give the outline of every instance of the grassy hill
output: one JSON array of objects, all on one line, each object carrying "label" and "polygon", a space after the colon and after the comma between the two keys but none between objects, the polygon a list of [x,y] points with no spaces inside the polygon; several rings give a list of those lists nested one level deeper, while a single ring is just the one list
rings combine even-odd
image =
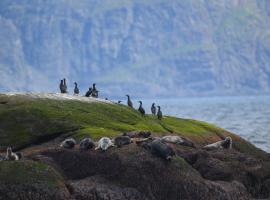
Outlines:
[{"label": "grassy hill", "polygon": [[149,115],[143,116],[137,111],[126,106],[103,100],[81,97],[75,97],[67,95],[55,94],[0,94],[0,146],[3,151],[8,146],[12,146],[18,149],[34,144],[38,144],[49,141],[60,136],[71,135],[77,139],[87,136],[97,139],[104,136],[113,137],[127,131],[140,130],[145,130],[150,131],[157,135],[174,134],[178,134],[186,137],[201,145],[216,141],[229,134],[237,144],[237,148],[246,151],[254,152],[255,147],[237,136],[211,124],[204,122],[188,119],[182,119],[174,117],[166,116],[160,121],[155,116]]}]

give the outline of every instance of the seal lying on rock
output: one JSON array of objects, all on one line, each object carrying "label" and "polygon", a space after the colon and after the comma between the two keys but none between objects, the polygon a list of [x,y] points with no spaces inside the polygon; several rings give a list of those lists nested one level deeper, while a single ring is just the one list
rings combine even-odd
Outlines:
[{"label": "seal lying on rock", "polygon": [[110,146],[114,146],[114,145],[110,139],[110,138],[107,137],[103,137],[99,140],[98,145],[95,149],[95,150],[102,149],[104,151],[106,151]]},{"label": "seal lying on rock", "polygon": [[119,136],[114,139],[114,143],[117,147],[121,147],[123,145],[127,145],[131,143],[132,143],[131,138],[127,136]]},{"label": "seal lying on rock", "polygon": [[149,131],[130,131],[132,132],[127,132],[122,134],[123,136],[127,136],[131,138],[147,138],[151,136],[151,132]]},{"label": "seal lying on rock", "polygon": [[92,148],[95,147],[95,143],[93,142],[91,138],[85,138],[82,140],[81,141],[79,145],[80,150],[87,150]]},{"label": "seal lying on rock", "polygon": [[22,156],[22,154],[20,153],[16,153],[12,152],[12,148],[10,146],[9,148],[8,146],[6,155],[5,160],[20,160]]},{"label": "seal lying on rock", "polygon": [[171,160],[171,159],[175,154],[174,150],[168,145],[160,140],[162,139],[156,139],[148,143],[147,141],[146,141],[139,144],[140,145],[148,150],[150,150],[152,154],[153,154],[166,160]]},{"label": "seal lying on rock", "polygon": [[71,149],[76,145],[76,141],[72,138],[67,138],[69,139],[65,139],[60,145],[60,147],[67,148],[67,149]]},{"label": "seal lying on rock", "polygon": [[178,136],[165,136],[160,139],[164,142],[165,142],[177,144],[191,147],[195,147],[194,143],[190,141],[185,138]]},{"label": "seal lying on rock", "polygon": [[232,138],[230,137],[226,137],[224,140],[220,141],[204,146],[203,149],[207,150],[220,149],[231,149],[232,147]]}]

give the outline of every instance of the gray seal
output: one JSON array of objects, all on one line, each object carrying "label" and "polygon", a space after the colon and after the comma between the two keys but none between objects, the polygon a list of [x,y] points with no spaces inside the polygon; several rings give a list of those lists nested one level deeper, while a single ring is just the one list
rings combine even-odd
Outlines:
[{"label": "gray seal", "polygon": [[203,149],[207,150],[222,149],[232,149],[232,138],[230,137],[226,137],[225,139],[211,144],[204,146]]},{"label": "gray seal", "polygon": [[131,138],[127,136],[119,136],[114,139],[114,144],[118,147],[120,147],[124,145],[128,145],[128,144],[132,143]]},{"label": "gray seal", "polygon": [[168,145],[165,143],[160,139],[156,139],[151,142],[145,142],[140,145],[147,149],[151,151],[152,154],[162,158],[166,160],[171,160],[172,158],[175,154],[174,150]]},{"label": "gray seal", "polygon": [[72,138],[67,138],[69,139],[65,139],[60,145],[60,147],[66,148],[69,149],[75,148],[73,147],[76,145],[76,141]]},{"label": "gray seal", "polygon": [[79,145],[79,149],[82,150],[87,150],[92,148],[95,147],[95,143],[93,142],[91,138],[85,138],[82,140],[81,141]]},{"label": "gray seal", "polygon": [[185,146],[194,147],[195,147],[194,143],[183,137],[177,136],[165,136],[160,139],[164,142],[166,142],[176,144]]},{"label": "gray seal", "polygon": [[102,149],[104,151],[106,151],[109,147],[114,146],[114,145],[111,140],[111,139],[107,137],[103,137],[99,140],[98,145],[95,149],[95,150]]}]

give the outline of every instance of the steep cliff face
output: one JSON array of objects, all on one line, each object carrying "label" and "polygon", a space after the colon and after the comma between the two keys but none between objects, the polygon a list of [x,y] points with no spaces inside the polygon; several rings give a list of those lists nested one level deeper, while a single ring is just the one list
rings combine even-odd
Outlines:
[{"label": "steep cliff face", "polygon": [[78,2],[70,0],[48,1],[17,0],[13,1],[3,0],[0,3],[0,66],[1,90],[32,90],[53,91],[57,90],[58,80],[63,77],[67,77],[71,82],[76,80],[83,89],[93,82],[98,82],[104,96],[115,96],[130,92],[139,96],[154,96],[206,94],[228,94],[267,93],[270,89],[270,19],[269,0],[218,0],[194,0],[146,1],[138,0],[130,1],[126,0],[112,1],[82,0]]}]

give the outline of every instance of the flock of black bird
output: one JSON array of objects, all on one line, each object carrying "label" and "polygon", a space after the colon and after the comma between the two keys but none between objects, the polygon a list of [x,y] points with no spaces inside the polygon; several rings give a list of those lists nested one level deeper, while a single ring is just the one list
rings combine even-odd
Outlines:
[{"label": "flock of black bird", "polygon": [[[100,92],[96,89],[96,85],[97,84],[93,83],[93,86],[89,88],[85,95],[83,96],[87,97],[91,97],[98,98],[98,92]],[[153,115],[157,115],[158,119],[161,120],[162,118],[162,114],[160,106],[157,106],[158,110],[157,110],[154,102],[151,107],[151,112]],[[59,84],[60,92],[63,93],[68,93],[67,89],[67,85],[65,77],[64,79],[60,81],[60,86]],[[78,86],[77,82],[74,82],[75,85],[74,90],[74,95],[79,95],[80,92]],[[142,101],[139,101],[140,104],[138,110],[142,115],[145,115],[145,110],[142,106]],[[127,105],[131,108],[133,108],[133,104],[129,95],[125,95],[127,96]],[[120,102],[122,101],[118,101],[118,104],[122,103]],[[107,98],[104,100],[108,100]]]}]

